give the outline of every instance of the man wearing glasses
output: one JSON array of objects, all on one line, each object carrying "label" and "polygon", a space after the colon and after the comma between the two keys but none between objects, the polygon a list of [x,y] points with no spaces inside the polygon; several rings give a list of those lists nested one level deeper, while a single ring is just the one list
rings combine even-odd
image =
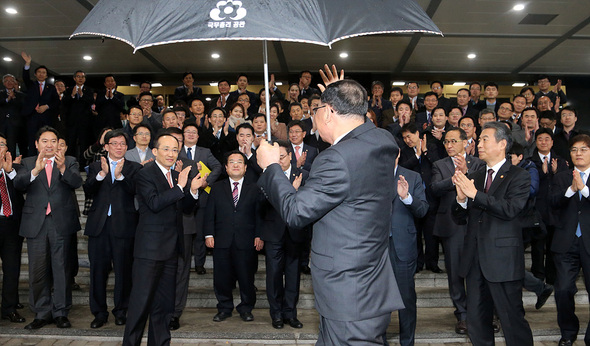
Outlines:
[{"label": "man wearing glasses", "polygon": [[[590,172],[590,136],[583,134],[573,137],[570,151],[574,169],[561,172],[555,175],[554,180],[555,185],[552,196],[553,206],[557,209],[561,223],[555,226],[555,232],[551,248],[556,269],[555,294],[558,322],[561,332],[560,346],[568,346],[573,344],[577,337],[579,329],[579,321],[575,313],[574,295],[578,290],[576,286],[576,281],[581,268],[586,272],[590,272],[590,193],[587,185]],[[584,275],[584,282],[587,292],[590,287],[590,277]],[[586,344],[590,343],[590,328],[587,328],[584,340]]]},{"label": "man wearing glasses", "polygon": [[288,132],[289,140],[292,146],[293,154],[291,165],[295,167],[303,169],[308,172],[310,171],[313,162],[318,153],[318,149],[304,143],[303,141],[306,135],[305,127],[302,121],[298,120],[292,120],[288,126]]}]

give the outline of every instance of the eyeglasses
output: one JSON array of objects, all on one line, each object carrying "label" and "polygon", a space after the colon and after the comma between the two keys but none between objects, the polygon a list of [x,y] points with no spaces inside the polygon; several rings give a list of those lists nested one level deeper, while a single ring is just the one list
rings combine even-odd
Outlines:
[{"label": "eyeglasses", "polygon": [[111,146],[118,147],[126,146],[126,143],[124,142],[108,142],[110,143],[106,143]]},{"label": "eyeglasses", "polygon": [[198,131],[185,131],[184,134],[198,134]]},{"label": "eyeglasses", "polygon": [[573,153],[581,152],[583,154],[587,153],[590,149],[590,148],[586,147],[582,147],[578,148],[576,147],[572,147],[571,149],[570,147],[570,152]]},{"label": "eyeglasses", "polygon": [[151,134],[148,132],[137,132],[136,135],[139,136],[148,136]]},{"label": "eyeglasses", "polygon": [[301,130],[289,130],[289,134],[298,134],[304,132]]},{"label": "eyeglasses", "polygon": [[244,161],[240,160],[232,160],[228,161],[228,163],[233,165],[234,164],[244,164]]},{"label": "eyeglasses", "polygon": [[444,140],[443,143],[445,145],[449,144],[453,144],[453,145],[459,142],[459,141],[455,139],[450,139],[452,140]]},{"label": "eyeglasses", "polygon": [[475,126],[472,124],[464,123],[459,126],[462,128],[470,128]]},{"label": "eyeglasses", "polygon": [[280,160],[283,160],[289,156],[287,155],[280,155]]},{"label": "eyeglasses", "polygon": [[507,111],[512,111],[512,109],[508,107],[504,107],[503,106],[499,107],[500,110]]},{"label": "eyeglasses", "polygon": [[315,115],[316,115],[318,110],[327,106],[325,105],[321,106],[320,106],[312,108],[312,114]]},{"label": "eyeglasses", "polygon": [[141,99],[140,102],[153,102],[153,100],[149,99]]},{"label": "eyeglasses", "polygon": [[157,148],[157,149],[162,151],[166,154],[170,153],[171,152],[175,154],[178,154],[179,150],[177,149],[173,149],[168,147],[164,147],[162,148]]},{"label": "eyeglasses", "polygon": [[483,117],[479,119],[482,119],[480,120],[489,121],[494,121],[496,120],[495,117]]}]

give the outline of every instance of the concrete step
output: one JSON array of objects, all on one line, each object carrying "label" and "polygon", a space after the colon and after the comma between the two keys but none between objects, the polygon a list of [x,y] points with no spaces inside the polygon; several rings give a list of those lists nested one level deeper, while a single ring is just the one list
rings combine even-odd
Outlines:
[{"label": "concrete step", "polygon": [[[307,345],[314,344],[317,337],[319,317],[315,310],[299,310],[298,317],[303,323],[303,329],[294,329],[287,326],[280,330],[272,329],[267,308],[257,308],[253,310],[254,322],[243,322],[235,312],[232,317],[221,323],[211,321],[217,310],[213,308],[186,308],[180,320],[181,328],[171,332],[173,346],[199,342],[208,345],[254,344],[275,345],[285,344],[294,345]],[[87,306],[73,306],[69,316],[73,327],[69,329],[58,329],[53,324],[32,332],[23,330],[24,324],[9,323],[5,320],[0,320],[0,341],[9,338],[25,338],[29,340],[39,340],[31,344],[41,343],[44,339],[66,340],[73,338],[77,340],[92,340],[99,344],[96,340],[116,344],[122,341],[124,326],[116,326],[111,315],[109,322],[101,329],[90,329],[90,323],[93,318]],[[443,344],[458,345],[469,344],[467,336],[455,334],[454,329],[455,319],[451,308],[418,308],[416,339],[417,345],[432,344]],[[526,308],[526,317],[533,331],[535,345],[556,343],[560,337],[556,319],[555,307],[548,307],[541,310]],[[393,313],[387,333],[388,342],[397,346],[399,332],[397,314]],[[588,309],[581,308],[579,314],[581,329],[577,340],[583,340],[588,317]],[[30,323],[34,316],[27,308],[19,311]],[[504,340],[501,331],[496,337],[496,342],[503,344]],[[575,345],[582,345],[583,341]]]}]

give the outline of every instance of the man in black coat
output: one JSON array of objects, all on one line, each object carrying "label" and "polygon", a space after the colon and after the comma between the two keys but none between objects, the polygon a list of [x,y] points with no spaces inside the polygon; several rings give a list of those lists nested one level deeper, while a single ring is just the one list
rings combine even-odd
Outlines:
[{"label": "man in black coat", "polygon": [[91,324],[91,328],[100,328],[107,322],[108,316],[106,288],[109,274],[114,268],[115,276],[114,301],[115,305],[112,311],[117,325],[125,324],[131,289],[131,269],[133,261],[133,242],[137,225],[138,217],[134,202],[135,190],[135,175],[142,168],[141,164],[123,159],[127,148],[126,137],[121,129],[107,132],[104,139],[108,158],[103,157],[89,166],[88,177],[84,185],[85,193],[93,196],[93,202],[89,212],[85,233],[88,237],[88,249],[90,264],[90,309],[95,318]]},{"label": "man in black coat", "polygon": [[16,79],[12,74],[7,74],[2,77],[3,84],[5,89],[0,90],[0,131],[6,135],[8,150],[16,156],[16,146],[18,143],[19,152],[23,157],[27,157],[27,143],[26,120],[25,116],[22,112],[25,101],[26,95],[17,89],[17,84]]},{"label": "man in black coat", "polygon": [[220,322],[231,316],[234,308],[232,291],[236,277],[239,284],[241,302],[236,308],[243,321],[248,322],[254,319],[251,312],[256,302],[256,296],[254,284],[254,278],[257,262],[256,252],[262,249],[264,242],[259,238],[262,224],[260,216],[260,204],[262,200],[262,195],[254,182],[248,183],[245,178],[247,166],[245,153],[237,151],[231,151],[226,154],[225,166],[229,179],[222,179],[212,186],[207,205],[204,227],[206,246],[213,249],[214,273],[214,284],[218,313],[214,316],[213,321]]},{"label": "man in black coat", "polygon": [[[302,324],[297,318],[297,311],[296,307],[299,297],[300,275],[300,259],[304,243],[307,239],[307,231],[288,227],[279,214],[267,200],[262,206],[262,214],[263,224],[261,236],[265,243],[266,267],[266,288],[270,309],[270,314],[273,328],[280,329],[286,323],[295,328],[302,328]],[[296,189],[303,184],[309,175],[307,171],[299,169],[291,164],[292,151],[290,143],[283,141],[279,141],[280,151],[280,159],[279,163],[285,174]]]},{"label": "man in black coat", "polygon": [[79,162],[83,162],[83,153],[90,145],[96,141],[97,134],[93,127],[95,120],[92,114],[92,106],[94,103],[94,98],[93,91],[85,84],[86,78],[84,71],[78,70],[74,75],[75,85],[67,89],[62,99],[62,102],[67,111],[66,121],[67,133],[67,141],[69,149],[68,155],[76,157]]},{"label": "man in black coat", "polygon": [[194,210],[198,197],[198,190],[204,183],[206,177],[197,176],[192,182],[189,178],[190,167],[185,168],[179,173],[170,168],[178,161],[179,143],[175,137],[169,134],[164,134],[157,138],[156,147],[152,150],[157,160],[148,163],[138,173],[136,179],[136,196],[139,206],[139,218],[134,245],[134,260],[132,272],[132,289],[124,337],[122,345],[140,345],[147,319],[150,318],[150,325],[148,333],[148,345],[158,345],[169,344],[171,336],[168,327],[174,308],[175,279],[179,255],[184,251],[183,238],[182,214]]},{"label": "man in black coat", "polygon": [[119,128],[123,127],[121,120],[121,114],[124,110],[124,94],[116,90],[117,85],[114,76],[109,74],[105,76],[104,82],[105,90],[100,91],[97,95],[96,100],[96,110],[98,114],[97,119],[97,127],[99,130],[105,127]]}]

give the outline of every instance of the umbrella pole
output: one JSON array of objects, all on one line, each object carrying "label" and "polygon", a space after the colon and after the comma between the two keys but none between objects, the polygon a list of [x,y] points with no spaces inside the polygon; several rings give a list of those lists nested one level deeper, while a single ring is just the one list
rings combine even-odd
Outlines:
[{"label": "umbrella pole", "polygon": [[265,39],[263,42],[263,48],[264,70],[264,75],[265,97],[265,108],[266,112],[267,132],[267,140],[270,144],[271,140],[271,125],[270,120],[271,122],[270,115],[270,99],[271,97],[269,89],[269,82],[268,59],[267,42]]}]

